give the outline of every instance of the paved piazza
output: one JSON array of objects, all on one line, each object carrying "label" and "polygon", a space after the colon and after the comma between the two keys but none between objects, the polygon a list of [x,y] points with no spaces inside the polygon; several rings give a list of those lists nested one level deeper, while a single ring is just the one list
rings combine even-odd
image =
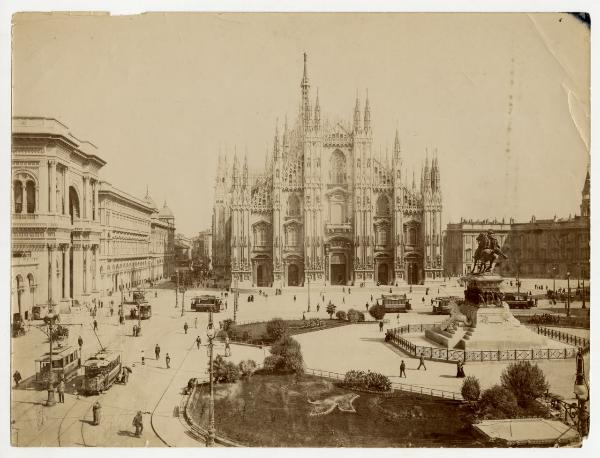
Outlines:
[{"label": "paved piazza", "polygon": [[[48,393],[30,388],[12,389],[13,440],[22,446],[75,446],[82,445],[149,446],[203,446],[186,433],[186,427],[174,413],[182,399],[181,389],[191,377],[206,378],[207,354],[205,345],[198,351],[194,341],[198,334],[206,344],[207,315],[186,310],[182,318],[180,308],[175,308],[175,292],[170,283],[164,283],[149,291],[148,298],[153,307],[153,318],[142,322],[142,336],[137,338],[132,337],[132,327],[137,321],[126,320],[124,325],[119,325],[117,315],[111,317],[108,308],[99,309],[97,320],[99,325],[98,338],[109,349],[122,352],[123,362],[134,370],[127,386],[114,384],[107,393],[96,396],[79,396],[68,386],[65,403],[49,408],[42,406]],[[455,378],[455,364],[427,361],[427,371],[416,371],[419,361],[384,343],[383,335],[375,324],[346,326],[299,335],[295,338],[301,343],[306,367],[341,373],[351,369],[371,370],[383,373],[398,381],[398,368],[401,358],[407,362],[407,377],[402,383],[460,392],[460,380]],[[321,295],[325,293],[325,303],[332,301],[340,311],[354,308],[365,311],[365,304],[390,288],[353,288],[331,287],[324,291],[311,285],[311,312],[307,313],[307,288],[289,288],[276,297],[270,289],[267,298],[253,291],[255,302],[247,302],[249,291],[240,293],[237,318],[239,323],[268,319],[273,317],[294,318],[327,317]],[[47,352],[47,342],[42,332],[31,327],[26,335],[12,340],[13,368],[19,370],[26,382],[35,375],[34,359]],[[445,316],[430,315],[429,299],[437,295],[438,286],[431,286],[429,295],[425,296],[425,286],[415,286],[411,294],[407,288],[393,288],[394,292],[407,292],[414,305],[412,313],[386,316],[386,328],[409,323],[431,323],[441,321]],[[79,334],[84,339],[83,359],[98,350],[99,345],[92,331],[92,316],[84,309],[60,316],[63,322],[82,326],[70,326],[69,344],[75,345]],[[551,384],[551,390],[568,398],[572,397],[574,360],[560,361],[538,361]],[[484,388],[496,383],[506,363],[468,363],[465,368],[467,374],[478,376]],[[234,345],[232,361],[251,358],[261,363],[268,349]],[[145,412],[143,438],[134,438],[131,422],[138,409]],[[91,406],[97,399],[102,406],[102,420],[99,426],[91,425]],[[215,316],[217,321],[233,317],[233,297],[229,294],[227,310]],[[440,286],[440,294],[460,294],[462,289],[452,280],[448,286]],[[215,291],[189,290],[185,293],[187,307],[193,295]],[[161,348],[161,360],[155,361],[153,349],[157,342]],[[171,357],[171,369],[166,369],[164,357],[167,352]],[[187,336],[182,328],[186,321],[190,327]],[[146,365],[141,365],[142,349],[146,357]],[[541,300],[537,307],[547,306],[546,301]],[[586,337],[585,330],[573,333]],[[217,353],[224,351],[217,345]],[[322,305],[317,313],[316,304]]]}]

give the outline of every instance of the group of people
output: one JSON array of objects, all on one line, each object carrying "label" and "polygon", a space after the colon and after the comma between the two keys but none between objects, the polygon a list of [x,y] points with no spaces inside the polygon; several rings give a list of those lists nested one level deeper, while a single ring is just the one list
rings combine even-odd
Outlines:
[{"label": "group of people", "polygon": [[[464,366],[464,362],[460,359],[457,363],[457,369],[456,378],[465,378]],[[400,367],[400,373],[399,377],[403,377],[406,378],[406,365],[404,361],[405,360],[401,360]],[[420,355],[419,360],[419,364],[416,370],[420,370],[422,366],[424,370],[427,371],[425,363],[424,355]]]}]

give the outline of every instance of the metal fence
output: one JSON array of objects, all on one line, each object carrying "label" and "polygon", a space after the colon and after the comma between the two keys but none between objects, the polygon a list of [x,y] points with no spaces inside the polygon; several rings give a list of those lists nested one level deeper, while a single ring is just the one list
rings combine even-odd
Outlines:
[{"label": "metal fence", "polygon": [[559,330],[538,325],[536,329],[538,334],[548,337],[555,340],[575,346],[582,347],[585,351],[589,351],[590,345],[590,340],[586,338],[578,336],[573,335]]},{"label": "metal fence", "polygon": [[[454,400],[463,400],[462,396],[460,393],[444,390],[426,387],[395,382],[391,382],[392,388],[397,391],[407,392]],[[306,368],[304,373],[324,378],[343,381],[345,378],[345,374],[317,369]]]},{"label": "metal fence", "polygon": [[417,345],[402,337],[401,335],[411,332],[421,332],[426,329],[432,328],[434,325],[426,324],[421,325],[406,325],[398,328],[388,329],[386,340],[411,355],[418,357],[422,356],[427,359],[453,362],[462,361],[512,361],[546,359],[561,359],[572,358],[577,355],[578,349],[574,347],[566,348],[526,349],[502,350],[465,350],[423,346]]}]

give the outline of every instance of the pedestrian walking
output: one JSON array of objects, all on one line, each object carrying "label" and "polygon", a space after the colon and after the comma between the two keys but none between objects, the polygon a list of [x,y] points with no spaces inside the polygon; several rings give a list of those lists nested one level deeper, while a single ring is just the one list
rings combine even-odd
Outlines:
[{"label": "pedestrian walking", "polygon": [[196,316],[194,320],[194,326],[196,330],[198,327],[198,319]]},{"label": "pedestrian walking", "polygon": [[111,306],[110,311],[111,318],[114,314],[114,310]]},{"label": "pedestrian walking", "polygon": [[96,320],[94,319],[93,324],[93,328],[95,332],[98,328],[98,324]]},{"label": "pedestrian walking", "polygon": [[316,310],[317,308],[317,314],[319,312],[320,308],[320,304],[317,304]]},{"label": "pedestrian walking", "polygon": [[456,377],[459,378],[465,378],[464,367],[462,360],[459,360],[457,363],[457,373]]},{"label": "pedestrian walking", "polygon": [[406,378],[406,371],[405,373],[406,366],[404,360],[401,360],[400,369],[400,377],[402,377]]},{"label": "pedestrian walking", "polygon": [[423,295],[422,299],[422,303],[426,302],[425,301],[425,297]]},{"label": "pedestrian walking", "polygon": [[18,387],[20,382],[22,379],[22,377],[19,371],[17,370],[16,370],[13,375],[13,378],[15,382],[16,387]]},{"label": "pedestrian walking", "polygon": [[186,321],[184,324],[184,331],[186,335],[188,330],[188,325]]},{"label": "pedestrian walking", "polygon": [[420,360],[417,370],[420,370],[421,366],[422,367],[426,370],[427,370],[425,364],[424,358],[422,354],[420,356],[419,362]]},{"label": "pedestrian walking", "polygon": [[397,317],[397,322],[399,325],[399,318],[400,316],[398,312]]},{"label": "pedestrian walking", "polygon": [[201,349],[200,348],[202,342],[200,336],[197,336],[196,341],[197,349]]},{"label": "pedestrian walking", "polygon": [[101,409],[102,409],[100,404],[98,400],[93,404],[92,408],[93,412],[93,425],[99,425],[101,420]]},{"label": "pedestrian walking", "polygon": [[59,399],[59,403],[64,403],[64,398],[65,384],[64,379],[65,378],[61,379],[57,387],[57,390]]},{"label": "pedestrian walking", "polygon": [[155,346],[155,360],[159,360],[160,355],[160,351],[161,351],[160,347],[157,343]]},{"label": "pedestrian walking", "polygon": [[296,295],[294,295],[293,297],[294,303],[296,300]]},{"label": "pedestrian walking", "polygon": [[365,305],[366,310],[368,311],[369,306],[368,301]]},{"label": "pedestrian walking", "polygon": [[138,411],[136,415],[134,417],[132,424],[135,428],[135,435],[136,437],[140,437],[143,431],[143,419],[142,412]]},{"label": "pedestrian walking", "polygon": [[168,353],[167,352],[165,359],[166,364],[166,368],[169,369],[170,367],[170,363],[171,359]]},{"label": "pedestrian walking", "polygon": [[81,336],[79,334],[78,340],[77,340],[80,351],[81,351],[83,344],[83,340]]},{"label": "pedestrian walking", "polygon": [[142,348],[141,353],[141,364],[144,365],[145,365],[145,352]]},{"label": "pedestrian walking", "polygon": [[383,331],[383,327],[384,327],[383,321],[380,321],[379,324],[379,329],[381,333]]},{"label": "pedestrian walking", "polygon": [[225,340],[225,357],[227,357],[231,356],[231,351],[229,337],[226,337]]}]

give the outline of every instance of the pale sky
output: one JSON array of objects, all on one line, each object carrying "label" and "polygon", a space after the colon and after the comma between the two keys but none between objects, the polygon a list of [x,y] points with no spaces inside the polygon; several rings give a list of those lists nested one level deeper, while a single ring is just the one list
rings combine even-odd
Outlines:
[{"label": "pale sky", "polygon": [[[568,14],[241,14],[160,13],[134,16],[28,14],[15,17],[13,33],[13,115],[54,117],[65,123],[78,138],[88,140],[99,146],[99,155],[108,162],[101,173],[103,180],[142,198],[147,185],[159,206],[165,198],[176,216],[177,231],[189,235],[210,227],[214,178],[219,148],[248,152],[250,165],[263,165],[266,148],[271,147],[276,119],[295,118],[299,102],[303,52],[307,52],[312,98],[318,87],[322,113],[351,120],[357,89],[362,102],[368,87],[375,151],[392,146],[395,130],[399,131],[405,163],[419,176],[426,148],[437,148],[444,202],[443,223],[456,222],[460,217],[529,219],[534,213],[538,218],[578,214],[582,187],[589,160],[590,30]],[[511,86],[511,58],[515,62]],[[509,118],[509,94],[513,95]]]}]

